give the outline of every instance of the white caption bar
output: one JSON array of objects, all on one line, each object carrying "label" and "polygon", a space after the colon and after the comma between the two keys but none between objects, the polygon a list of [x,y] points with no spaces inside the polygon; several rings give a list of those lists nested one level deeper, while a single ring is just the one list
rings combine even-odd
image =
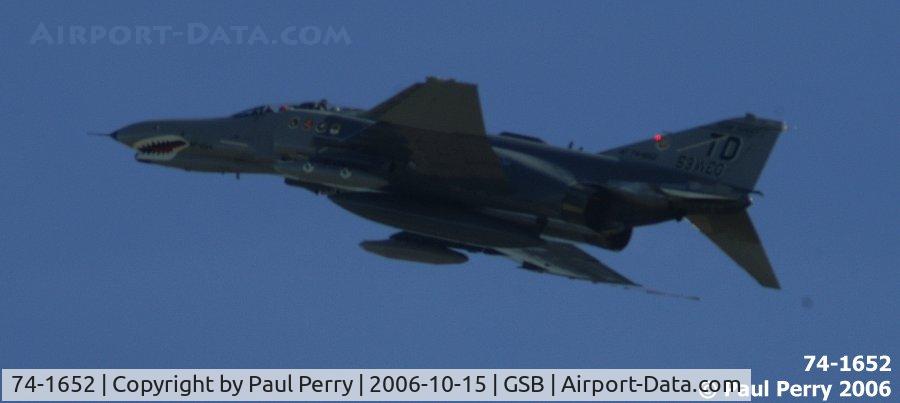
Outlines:
[{"label": "white caption bar", "polygon": [[589,400],[610,401],[750,401],[749,395],[741,391],[751,382],[751,371],[747,369],[2,369],[2,401],[9,401],[368,401],[582,401]]}]

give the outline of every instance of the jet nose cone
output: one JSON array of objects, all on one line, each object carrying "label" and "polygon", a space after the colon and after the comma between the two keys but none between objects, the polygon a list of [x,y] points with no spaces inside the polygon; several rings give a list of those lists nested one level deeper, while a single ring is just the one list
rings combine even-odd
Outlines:
[{"label": "jet nose cone", "polygon": [[175,158],[178,153],[190,146],[189,141],[183,136],[180,128],[164,121],[150,121],[132,124],[116,131],[111,136],[117,141],[136,151],[136,158],[140,161],[167,161]]},{"label": "jet nose cone", "polygon": [[113,132],[110,136],[117,141],[129,147],[134,147],[134,145],[142,140],[159,135],[158,130],[154,129],[159,126],[153,122],[140,122],[123,127]]},{"label": "jet nose cone", "polygon": [[141,139],[148,136],[149,133],[146,133],[135,125],[131,125],[122,128],[113,132],[110,137],[126,146],[131,147],[135,143]]}]

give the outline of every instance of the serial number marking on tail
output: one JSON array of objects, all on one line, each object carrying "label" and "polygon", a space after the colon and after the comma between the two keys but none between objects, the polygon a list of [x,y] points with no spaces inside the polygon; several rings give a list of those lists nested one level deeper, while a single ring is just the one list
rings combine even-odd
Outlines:
[{"label": "serial number marking on tail", "polygon": [[718,177],[722,175],[727,167],[727,164],[703,158],[684,155],[680,155],[676,162],[676,168],[689,172],[703,174]]}]

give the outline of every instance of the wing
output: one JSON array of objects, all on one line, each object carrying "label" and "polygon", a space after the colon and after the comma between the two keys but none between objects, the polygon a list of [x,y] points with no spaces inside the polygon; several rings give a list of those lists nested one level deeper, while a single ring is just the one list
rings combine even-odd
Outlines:
[{"label": "wing", "polygon": [[521,263],[521,268],[538,272],[558,275],[575,279],[582,279],[597,283],[604,283],[623,286],[655,295],[694,300],[700,300],[695,296],[684,295],[656,290],[639,285],[618,273],[595,258],[572,244],[559,242],[547,241],[544,245],[524,248],[516,248],[496,249],[496,252]]},{"label": "wing", "polygon": [[435,182],[463,188],[495,188],[505,186],[505,178],[498,157],[494,152],[486,135],[476,85],[429,78],[426,82],[414,84],[368,111],[366,117],[378,122],[364,133],[359,140],[365,142],[364,147],[400,163],[413,175],[425,178],[427,182]]},{"label": "wing", "polygon": [[592,256],[572,244],[548,241],[544,245],[522,248],[515,248],[497,249],[498,252],[522,264],[522,268],[529,270],[596,282],[633,286],[638,285],[610,268]]},{"label": "wing", "polygon": [[365,114],[371,119],[398,125],[446,133],[457,133],[484,136],[485,130],[477,88],[474,84],[460,83],[453,80],[441,80],[429,77],[425,83],[416,83],[371,109]]},{"label": "wing", "polygon": [[700,300],[696,297],[664,292],[644,287],[637,284],[618,273],[574,245],[567,243],[548,241],[536,246],[509,248],[487,248],[443,240],[408,232],[399,232],[385,241],[367,241],[360,245],[366,250],[387,258],[434,264],[447,264],[464,263],[467,259],[460,251],[504,256],[520,263],[522,269],[594,282],[621,286],[655,295],[695,300]]}]

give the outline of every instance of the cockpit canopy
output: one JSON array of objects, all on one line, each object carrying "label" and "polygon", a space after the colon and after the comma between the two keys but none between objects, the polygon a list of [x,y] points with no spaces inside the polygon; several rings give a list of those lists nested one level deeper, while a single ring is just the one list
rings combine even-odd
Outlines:
[{"label": "cockpit canopy", "polygon": [[257,116],[272,113],[273,109],[268,105],[254,107],[234,114],[231,116],[237,118],[242,117]]},{"label": "cockpit canopy", "polygon": [[[297,104],[285,104],[278,107],[277,112],[281,112],[297,110],[313,110],[339,112],[345,110],[356,110],[354,109],[346,109],[331,105],[325,99],[315,102],[304,102]],[[258,116],[276,112],[276,109],[269,105],[263,105],[255,107],[233,114],[232,117],[239,118],[239,117]]]},{"label": "cockpit canopy", "polygon": [[329,105],[327,101],[323,99],[317,102],[305,102],[298,104],[291,105],[287,105],[287,107],[292,109],[307,110],[340,110],[340,108]]}]

